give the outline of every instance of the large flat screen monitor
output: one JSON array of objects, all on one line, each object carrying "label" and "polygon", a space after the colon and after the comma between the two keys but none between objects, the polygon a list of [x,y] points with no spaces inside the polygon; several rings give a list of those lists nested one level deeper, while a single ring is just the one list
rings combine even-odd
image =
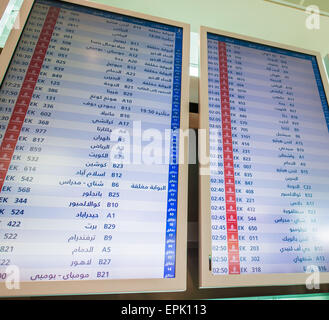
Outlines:
[{"label": "large flat screen monitor", "polygon": [[201,28],[200,110],[200,128],[203,139],[199,139],[200,159],[200,267],[200,287],[260,286],[304,284],[316,286],[329,281],[329,137],[328,84],[321,56],[315,52],[212,29]]},{"label": "large flat screen monitor", "polygon": [[0,57],[1,72],[0,111],[0,296],[77,294],[184,290],[186,285],[186,248],[187,164],[183,164],[187,154],[186,140],[181,135],[182,129],[188,129],[188,97],[189,25],[126,11],[85,1],[25,0],[16,24]]}]

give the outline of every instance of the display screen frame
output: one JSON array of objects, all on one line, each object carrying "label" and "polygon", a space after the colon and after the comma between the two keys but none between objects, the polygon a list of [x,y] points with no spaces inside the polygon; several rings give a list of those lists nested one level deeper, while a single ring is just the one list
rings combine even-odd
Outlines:
[{"label": "display screen frame", "polygon": [[327,54],[324,59],[325,68],[327,72],[327,78],[329,82],[329,54]]},{"label": "display screen frame", "polygon": [[[210,171],[210,163],[205,160],[203,164],[199,157],[199,288],[240,287],[273,286],[300,285],[305,285],[311,275],[310,273],[266,273],[260,274],[214,275],[211,270],[212,241],[211,236],[212,232],[211,225],[210,174],[203,174]],[[216,35],[230,37],[239,40],[243,40],[259,44],[309,55],[315,56],[320,73],[321,78],[328,105],[329,103],[329,83],[326,81],[327,77],[321,54],[318,52],[260,39],[203,26],[200,26],[200,48],[199,81],[199,128],[205,132],[201,140],[199,137],[199,151],[205,152],[204,159],[209,159],[209,117],[208,94],[208,46],[207,39],[208,33]],[[320,272],[320,283],[329,283],[329,272]]]},{"label": "display screen frame", "polygon": [[[21,296],[45,296],[95,294],[139,293],[150,292],[173,292],[186,290],[187,268],[187,195],[188,163],[188,138],[182,133],[189,129],[189,65],[190,25],[188,24],[122,9],[83,0],[51,0],[51,1],[76,5],[130,17],[181,28],[183,32],[182,51],[181,85],[180,114],[180,126],[179,147],[179,159],[177,201],[176,251],[175,278],[120,279],[101,280],[49,281],[19,282],[19,289],[7,289],[4,282],[0,283],[0,297]],[[12,29],[10,34],[0,56],[0,86],[5,76],[31,11],[36,0],[24,0],[15,23],[16,28]]]}]

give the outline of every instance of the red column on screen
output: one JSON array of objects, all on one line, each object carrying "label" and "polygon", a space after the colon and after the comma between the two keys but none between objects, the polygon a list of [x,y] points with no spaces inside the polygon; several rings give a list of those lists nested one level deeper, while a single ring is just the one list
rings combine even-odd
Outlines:
[{"label": "red column on screen", "polygon": [[225,188],[226,221],[228,254],[228,264],[229,274],[240,274],[239,248],[236,201],[234,168],[233,155],[232,130],[231,127],[230,102],[229,89],[228,75],[227,58],[226,43],[222,42],[218,42],[219,71],[220,83],[221,107],[223,149],[224,174]]}]

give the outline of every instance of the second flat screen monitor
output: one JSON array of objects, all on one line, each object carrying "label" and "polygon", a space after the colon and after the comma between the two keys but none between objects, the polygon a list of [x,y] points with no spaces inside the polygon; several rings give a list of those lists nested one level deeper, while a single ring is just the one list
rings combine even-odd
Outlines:
[{"label": "second flat screen monitor", "polygon": [[328,86],[320,56],[316,53],[286,47],[203,28],[201,35],[201,113],[200,128],[207,131],[207,140],[198,142],[206,145],[210,161],[201,165],[200,175],[201,183],[201,287],[304,284],[307,280],[307,272],[320,274],[320,282],[328,282],[329,260],[329,239],[328,235],[329,221],[328,209],[329,205],[329,136],[328,132],[329,124],[328,102],[326,92]]}]

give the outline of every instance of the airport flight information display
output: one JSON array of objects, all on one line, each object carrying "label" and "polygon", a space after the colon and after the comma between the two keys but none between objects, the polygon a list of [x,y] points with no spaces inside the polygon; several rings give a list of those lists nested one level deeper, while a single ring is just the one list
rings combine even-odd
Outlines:
[{"label": "airport flight information display", "polygon": [[21,282],[46,281],[175,278],[179,140],[181,88],[183,28],[62,2],[37,0],[34,4],[0,90],[0,187],[0,266],[1,282],[6,280],[6,268],[11,265],[19,266]]},{"label": "airport flight information display", "polygon": [[329,119],[328,106],[323,85],[315,56],[215,34],[207,32],[208,58],[208,85],[209,125],[211,233],[211,271],[213,275],[301,273],[316,269],[321,272],[329,272],[329,217],[328,213],[329,201]]}]

